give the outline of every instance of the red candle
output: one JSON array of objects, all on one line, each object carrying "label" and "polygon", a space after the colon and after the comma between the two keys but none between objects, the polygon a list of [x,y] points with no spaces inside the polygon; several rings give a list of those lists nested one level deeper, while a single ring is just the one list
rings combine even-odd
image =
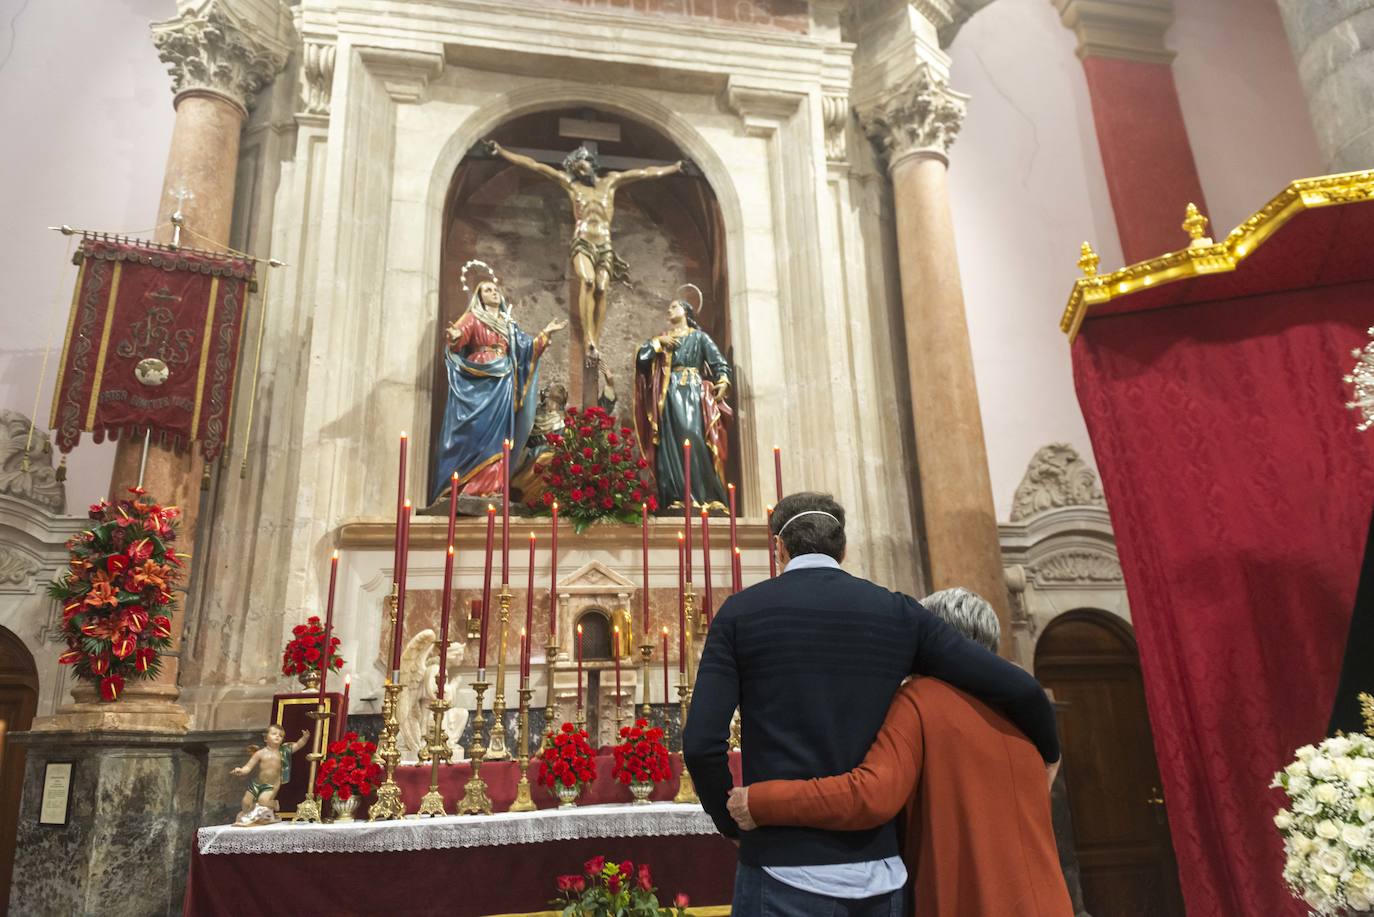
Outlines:
[{"label": "red candle", "polygon": [[771,520],[773,513],[773,506],[769,505],[766,508],[768,535],[768,550],[770,578],[777,575],[775,544],[775,538],[771,532]]},{"label": "red candle", "polygon": [[502,485],[502,575],[501,582],[504,586],[509,584],[510,522],[509,486],[510,474],[510,459],[511,445],[510,440],[506,438],[503,442],[500,472]]},{"label": "red candle", "polygon": [[686,631],[685,610],[685,549],[684,534],[680,531],[678,535],[679,550],[678,554],[679,566],[679,591],[678,595],[679,603],[679,672],[685,672],[685,635]]},{"label": "red candle", "polygon": [[669,669],[668,640],[669,632],[666,626],[662,628],[662,642],[663,646],[662,655],[663,676],[664,688],[664,700],[665,706],[668,702],[669,696]]},{"label": "red candle", "polygon": [[583,691],[582,687],[583,673],[583,629],[581,623],[577,627],[577,644],[576,651],[577,673],[577,706],[580,712],[583,705]]},{"label": "red candle", "polygon": [[615,671],[615,681],[616,703],[618,709],[620,703],[621,688],[620,641],[620,629],[618,624],[613,628],[614,636],[614,645],[612,649]]},{"label": "red candle", "polygon": [[740,547],[733,548],[733,562],[734,585],[736,593],[742,589],[742,561]]},{"label": "red candle", "polygon": [[551,571],[549,605],[549,644],[556,643],[557,619],[556,613],[557,605],[557,577],[558,555],[558,504],[556,500],[552,505],[551,540]]},{"label": "red candle", "polygon": [[339,555],[337,549],[332,552],[324,638],[325,651],[321,667],[321,676],[318,697],[318,702],[322,704],[325,700],[327,679],[330,667],[329,662],[335,594]]},{"label": "red candle", "polygon": [[343,699],[343,707],[346,712],[347,709],[350,693],[351,683],[351,673],[345,676]]},{"label": "red candle", "polygon": [[703,610],[708,626],[712,619],[713,603],[713,596],[711,574],[709,519],[707,510],[703,507],[701,514],[704,590],[704,601]]},{"label": "red candle", "polygon": [[738,563],[738,549],[736,503],[736,489],[734,484],[727,484],[729,511],[729,527],[731,556],[732,592],[738,592],[741,588],[741,575]]},{"label": "red candle", "polygon": [[780,503],[783,497],[782,476],[780,446],[774,445],[773,451],[775,478],[775,483],[776,499]]},{"label": "red candle", "polygon": [[536,535],[533,531],[529,534],[529,561],[527,593],[527,603],[525,625],[523,632],[532,636],[533,626],[534,594],[534,575],[536,544]]},{"label": "red candle", "polygon": [[479,680],[485,680],[485,668],[487,657],[489,611],[491,595],[492,558],[494,541],[495,507],[489,503],[487,513],[486,544],[483,584],[478,664]]},{"label": "red candle", "polygon": [[520,684],[523,689],[525,687],[529,672],[528,665],[528,635],[526,629],[522,627],[520,637]]},{"label": "red candle", "polygon": [[684,491],[683,499],[684,517],[684,529],[686,533],[686,547],[685,574],[687,583],[692,581],[691,539],[692,523],[692,509],[693,503],[691,481],[691,444],[689,440],[683,441]]},{"label": "red candle", "polygon": [[403,504],[403,513],[401,523],[401,561],[399,575],[397,598],[397,611],[393,634],[392,659],[392,675],[399,674],[402,645],[408,567],[409,531],[412,508],[410,499],[404,499]]},{"label": "red candle", "polygon": [[437,698],[442,701],[445,697],[447,653],[449,642],[449,631],[452,602],[452,585],[455,550],[451,531],[446,553],[441,610],[440,648],[439,669],[436,691]]},{"label": "red candle", "polygon": [[399,466],[398,481],[398,492],[396,508],[396,526],[394,538],[393,582],[399,582],[399,572],[401,564],[401,526],[405,489],[405,482],[407,462],[408,439],[407,432],[401,431],[400,436]]},{"label": "red candle", "polygon": [[650,615],[648,583],[649,561],[649,544],[647,503],[642,503],[642,595],[643,629],[647,641],[650,623]]}]

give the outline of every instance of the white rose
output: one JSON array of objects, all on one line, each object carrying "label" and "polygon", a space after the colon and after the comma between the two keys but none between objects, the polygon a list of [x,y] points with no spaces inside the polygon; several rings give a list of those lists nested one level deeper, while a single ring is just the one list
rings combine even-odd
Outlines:
[{"label": "white rose", "polygon": [[1355,766],[1352,760],[1347,757],[1341,756],[1332,759],[1332,767],[1336,774],[1341,780],[1348,781]]},{"label": "white rose", "polygon": [[1307,762],[1308,773],[1314,778],[1320,780],[1328,779],[1335,774],[1334,764],[1329,758],[1318,756]]},{"label": "white rose", "polygon": [[1317,855],[1315,865],[1324,872],[1333,877],[1340,875],[1346,867],[1347,861],[1344,852],[1338,847],[1330,847]]},{"label": "white rose", "polygon": [[1338,880],[1334,874],[1319,874],[1316,879],[1316,883],[1319,889],[1327,896],[1333,896],[1336,892],[1339,886]]},{"label": "white rose", "polygon": [[1306,761],[1316,754],[1316,748],[1312,745],[1306,745],[1297,749],[1295,753],[1296,758],[1300,761]]},{"label": "white rose", "polygon": [[1284,772],[1291,777],[1305,776],[1308,772],[1306,764],[1302,760],[1298,760],[1291,763],[1285,767]]},{"label": "white rose", "polygon": [[1368,829],[1348,824],[1342,827],[1340,836],[1343,843],[1354,849],[1364,849],[1370,842]]},{"label": "white rose", "polygon": [[1294,851],[1298,857],[1305,857],[1315,848],[1315,843],[1309,836],[1301,835],[1295,835],[1292,839]]},{"label": "white rose", "polygon": [[1359,911],[1366,911],[1374,907],[1374,897],[1371,897],[1367,890],[1359,888],[1348,887],[1346,891],[1346,897],[1348,905],[1353,909]]},{"label": "white rose", "polygon": [[1369,822],[1374,820],[1374,797],[1366,796],[1362,796],[1355,802],[1355,809],[1358,816],[1362,822]]},{"label": "white rose", "polygon": [[1323,748],[1331,756],[1336,757],[1347,755],[1352,747],[1352,742],[1348,737],[1339,736],[1333,737],[1323,742]]},{"label": "white rose", "polygon": [[[1287,790],[1290,797],[1296,798],[1310,790],[1312,785],[1310,780],[1306,777],[1300,776],[1290,778]],[[1312,812],[1305,812],[1302,814],[1315,814],[1315,807]]]},{"label": "white rose", "polygon": [[1324,805],[1333,805],[1339,798],[1340,794],[1339,790],[1334,784],[1328,783],[1322,783],[1317,785],[1313,791],[1313,795],[1317,802]]},{"label": "white rose", "polygon": [[1348,781],[1352,787],[1358,790],[1362,790],[1368,787],[1370,782],[1370,770],[1362,764],[1358,764],[1352,765],[1352,769],[1348,777]]},{"label": "white rose", "polygon": [[1335,822],[1329,819],[1325,819],[1317,823],[1316,828],[1316,832],[1317,836],[1327,840],[1334,840],[1340,836],[1340,828]]},{"label": "white rose", "polygon": [[1289,829],[1293,823],[1293,819],[1287,810],[1281,810],[1275,815],[1273,820],[1276,827],[1281,831]]},{"label": "white rose", "polygon": [[1354,870],[1346,881],[1347,889],[1366,889],[1370,888],[1370,883],[1368,877],[1363,873],[1358,870]]}]

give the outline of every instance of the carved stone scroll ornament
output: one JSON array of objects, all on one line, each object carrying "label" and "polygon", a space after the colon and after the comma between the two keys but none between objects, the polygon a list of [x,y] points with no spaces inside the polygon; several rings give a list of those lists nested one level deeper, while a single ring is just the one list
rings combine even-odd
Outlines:
[{"label": "carved stone scroll ornament", "polygon": [[878,100],[860,108],[858,112],[861,125],[890,170],[908,156],[923,154],[936,157],[947,162],[949,149],[957,136],[967,109],[967,96],[950,89],[946,80],[935,74],[929,65],[922,64],[909,77],[882,95]]},{"label": "carved stone scroll ornament", "polygon": [[1105,506],[1105,500],[1095,473],[1083,460],[1073,447],[1064,443],[1055,443],[1040,448],[1029,464],[1015,494],[1010,521],[1021,522],[1047,510],[1069,506]]},{"label": "carved stone scroll ornament", "polygon": [[284,68],[287,58],[287,48],[283,43],[257,29],[230,10],[222,0],[210,0],[204,4],[184,10],[180,16],[151,25],[152,37],[160,59],[168,65],[176,96],[196,90],[208,91],[226,98],[239,106],[246,113],[252,106],[257,94]]},{"label": "carved stone scroll ornament", "polygon": [[[53,453],[49,436],[41,430],[33,428],[30,442],[30,419],[17,411],[0,409],[0,493],[28,502],[56,515],[65,514],[66,506],[65,486],[53,466]],[[28,448],[27,463],[25,459],[26,444]]]},{"label": "carved stone scroll ornament", "polygon": [[327,115],[330,111],[333,76],[334,72],[337,46],[332,42],[325,43],[309,41],[304,43],[301,55],[301,85],[304,107],[306,114]]},{"label": "carved stone scroll ornament", "polygon": [[33,576],[39,572],[41,566],[29,556],[17,550],[11,548],[0,546],[0,589],[7,587],[18,587],[25,588]]},{"label": "carved stone scroll ornament", "polygon": [[1032,575],[1037,584],[1058,583],[1115,583],[1124,580],[1118,560],[1107,554],[1084,550],[1068,550],[1052,554],[1035,564]]},{"label": "carved stone scroll ornament", "polygon": [[849,123],[851,112],[848,96],[836,94],[825,94],[821,101],[825,140],[826,158],[829,163],[843,163],[847,158],[847,134],[846,129]]}]

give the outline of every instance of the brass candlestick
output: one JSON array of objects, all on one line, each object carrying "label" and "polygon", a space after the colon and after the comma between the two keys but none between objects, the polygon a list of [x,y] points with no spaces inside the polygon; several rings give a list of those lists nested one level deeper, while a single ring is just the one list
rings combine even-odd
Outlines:
[{"label": "brass candlestick", "polygon": [[535,811],[536,807],[532,799],[528,773],[530,744],[529,737],[529,703],[534,691],[527,686],[522,686],[519,690],[519,728],[520,732],[518,765],[520,777],[517,787],[517,795],[509,810],[513,812]]},{"label": "brass candlestick", "polygon": [[673,800],[678,803],[700,803],[682,751],[682,737],[685,737],[685,727],[690,709],[693,675],[692,659],[693,643],[693,626],[695,615],[695,599],[691,583],[687,582],[684,594],[684,643],[685,657],[683,667],[686,681],[678,685],[680,717],[680,757],[682,761],[679,790]]},{"label": "brass candlestick", "polygon": [[480,775],[481,764],[486,755],[486,750],[482,743],[482,728],[485,722],[483,715],[483,697],[489,685],[484,681],[473,682],[472,687],[476,695],[476,711],[473,721],[473,730],[468,753],[472,763],[471,775],[464,789],[464,795],[456,810],[456,815],[479,814],[488,815],[492,814],[492,804],[487,791],[487,787]]},{"label": "brass candlestick", "polygon": [[647,721],[651,715],[650,692],[650,666],[653,648],[653,643],[646,642],[639,647],[643,660],[643,678],[641,716]]},{"label": "brass candlestick", "polygon": [[323,759],[328,737],[320,732],[321,724],[330,719],[331,715],[323,709],[323,705],[318,705],[316,709],[308,712],[307,716],[317,722],[312,739],[313,750],[306,757],[310,761],[309,778],[305,798],[298,804],[292,819],[292,823],[322,823],[322,803],[315,793],[315,789],[319,762]]},{"label": "brass candlestick", "polygon": [[499,595],[500,613],[500,628],[498,638],[498,650],[497,671],[492,711],[493,715],[493,724],[490,732],[485,756],[489,760],[495,761],[508,759],[510,754],[506,744],[506,731],[504,725],[505,702],[504,683],[506,648],[506,634],[512,598],[508,583],[502,583]]},{"label": "brass candlestick", "polygon": [[546,647],[546,697],[544,730],[546,733],[554,731],[556,720],[554,679],[554,670],[558,649],[558,643],[551,638],[551,642]]},{"label": "brass candlestick", "polygon": [[394,781],[394,773],[400,758],[398,743],[399,724],[398,719],[398,700],[402,687],[388,679],[385,685],[382,711],[383,727],[379,738],[376,756],[384,761],[386,769],[386,779],[378,789],[376,798],[369,811],[369,821],[404,818],[405,810],[399,785]]},{"label": "brass candlestick", "polygon": [[427,745],[428,756],[431,764],[431,778],[429,790],[423,798],[417,814],[421,816],[442,816],[447,814],[439,786],[439,767],[441,763],[447,763],[452,755],[447,735],[442,723],[444,713],[453,706],[445,699],[437,698],[430,703],[433,720]]}]

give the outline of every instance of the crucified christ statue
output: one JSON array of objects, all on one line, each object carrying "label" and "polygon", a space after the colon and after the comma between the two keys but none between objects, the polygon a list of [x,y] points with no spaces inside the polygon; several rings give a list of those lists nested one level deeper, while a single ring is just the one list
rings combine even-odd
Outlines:
[{"label": "crucified christ statue", "polygon": [[571,264],[579,284],[578,306],[587,346],[586,364],[593,367],[599,360],[597,344],[607,308],[606,297],[611,282],[628,279],[628,264],[614,252],[611,237],[615,193],[619,188],[636,181],[663,177],[681,172],[685,164],[682,160],[667,166],[653,166],[597,175],[597,155],[584,146],[579,146],[564,159],[562,171],[541,163],[530,157],[507,150],[494,141],[487,140],[486,152],[559,183],[568,194],[572,204],[574,223],[570,254]]}]

